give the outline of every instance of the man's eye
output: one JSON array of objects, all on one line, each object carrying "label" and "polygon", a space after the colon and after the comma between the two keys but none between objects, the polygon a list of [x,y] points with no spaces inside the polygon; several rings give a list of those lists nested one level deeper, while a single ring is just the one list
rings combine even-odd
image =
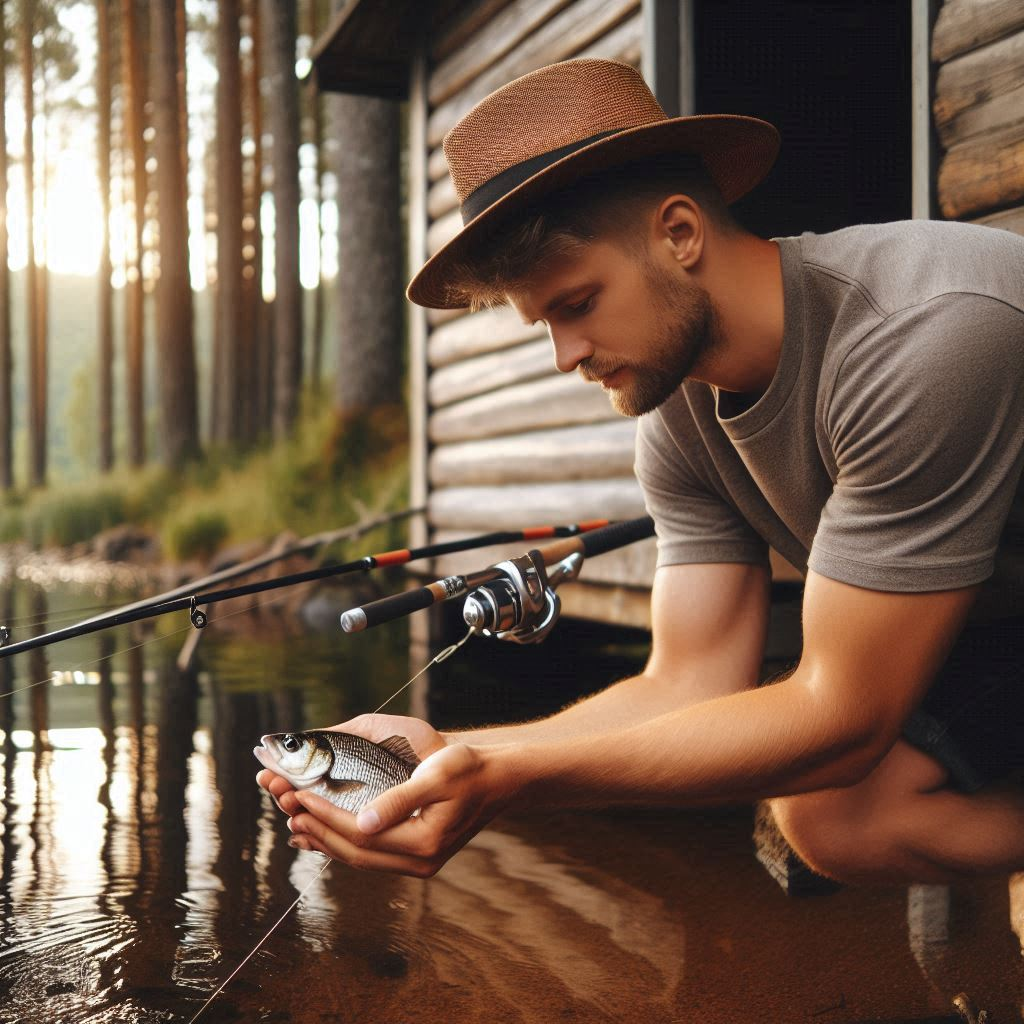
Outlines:
[{"label": "man's eye", "polygon": [[571,304],[566,307],[569,311],[575,315],[581,315],[589,312],[593,304],[593,296],[590,296],[578,304]]}]

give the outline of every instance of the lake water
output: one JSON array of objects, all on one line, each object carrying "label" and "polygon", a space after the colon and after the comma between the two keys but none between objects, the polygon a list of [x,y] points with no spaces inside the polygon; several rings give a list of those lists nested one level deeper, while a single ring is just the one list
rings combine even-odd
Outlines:
[{"label": "lake water", "polygon": [[[1010,930],[1005,879],[974,881],[945,890],[883,886],[796,900],[784,894],[753,857],[749,808],[712,812],[534,813],[503,820],[483,833],[429,881],[360,873],[335,863],[199,1021],[425,1024],[432,1022],[736,1022],[954,1020],[950,999],[963,989],[990,1012],[992,1024],[1021,1020],[1024,984],[1019,942]],[[241,632],[214,625],[204,632],[194,673],[180,674],[174,660],[191,627],[184,612],[160,624],[161,636],[118,629],[1,662],[0,691],[48,682],[0,700],[3,803],[0,893],[0,1020],[6,1024],[187,1022],[318,872],[323,860],[288,848],[284,820],[256,786],[252,747],[262,733],[329,724],[374,708],[409,677],[405,624],[348,637],[333,629],[300,633],[268,614]],[[598,685],[637,667],[643,650],[566,622],[543,647],[527,652],[477,638],[433,674],[431,707],[438,724],[504,718],[560,705],[587,679]],[[0,597],[17,638],[37,630],[24,620],[47,613],[51,629],[98,597],[83,587],[40,592],[19,584]]]}]

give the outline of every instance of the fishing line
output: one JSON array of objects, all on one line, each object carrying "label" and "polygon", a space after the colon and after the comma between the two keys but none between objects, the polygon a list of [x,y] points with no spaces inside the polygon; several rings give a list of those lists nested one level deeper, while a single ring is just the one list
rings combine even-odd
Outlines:
[{"label": "fishing line", "polygon": [[189,1022],[189,1024],[195,1024],[195,1022],[206,1009],[257,952],[319,879],[331,862],[331,858],[321,854],[324,858],[324,863],[317,873],[303,888],[295,899],[272,926],[259,942],[235,969],[213,993]]},{"label": "fishing line", "polygon": [[416,673],[412,678],[389,697],[372,713],[376,714],[392,700],[410,686],[415,680],[432,666],[440,663],[448,659],[466,643],[474,633],[474,629],[470,627],[465,636],[457,642],[442,650]]}]

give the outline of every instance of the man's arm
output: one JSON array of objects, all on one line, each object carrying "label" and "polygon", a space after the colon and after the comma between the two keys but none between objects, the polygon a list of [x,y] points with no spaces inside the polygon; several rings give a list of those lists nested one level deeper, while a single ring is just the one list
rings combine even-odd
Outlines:
[{"label": "man's arm", "polygon": [[[777,685],[726,695],[652,718],[639,725],[571,737],[487,745],[452,744],[439,750],[417,769],[410,781],[385,793],[360,813],[358,823],[311,793],[293,794],[296,815],[289,824],[303,847],[317,849],[356,866],[429,877],[499,811],[511,804],[538,806],[633,804],[696,805],[768,797],[852,784],[865,777],[895,741],[906,717],[920,700],[956,638],[976,594],[976,588],[919,594],[893,594],[857,588],[810,574],[804,601],[804,656],[795,674]],[[300,806],[314,813],[297,813]]]},{"label": "man's arm", "polygon": [[448,735],[452,738],[470,744],[555,740],[620,728],[699,702],[754,686],[764,652],[769,604],[769,580],[766,568],[760,565],[718,563],[669,566],[657,570],[652,593],[652,650],[644,672],[621,681],[545,719],[517,725],[474,730]]}]

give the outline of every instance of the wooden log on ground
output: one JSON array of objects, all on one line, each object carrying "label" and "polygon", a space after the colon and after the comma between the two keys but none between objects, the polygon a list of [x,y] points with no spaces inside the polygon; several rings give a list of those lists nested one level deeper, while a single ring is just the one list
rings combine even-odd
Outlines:
[{"label": "wooden log on ground", "polygon": [[436,67],[430,77],[428,92],[430,105],[434,107],[446,101],[480,74],[518,46],[528,36],[569,4],[573,0],[516,0],[485,24],[455,52]]},{"label": "wooden log on ground", "polygon": [[469,86],[435,109],[428,120],[428,144],[434,146],[440,144],[445,134],[482,98],[508,82],[540,67],[559,61],[576,54],[610,31],[637,9],[637,0],[576,0],[523,41],[519,46],[476,78]]},{"label": "wooden log on ground", "polygon": [[642,494],[634,477],[574,482],[443,488],[432,492],[429,507],[429,522],[434,529],[471,530],[514,529],[526,523],[535,524],[570,522],[599,518],[610,519],[631,519],[645,514]]},{"label": "wooden log on ground", "polygon": [[503,351],[488,354],[443,367],[432,374],[429,383],[429,401],[435,409],[460,400],[508,386],[557,374],[553,361],[550,342],[546,340],[537,340]]},{"label": "wooden log on ground", "polygon": [[492,439],[440,446],[433,451],[429,465],[429,473],[432,487],[588,479],[629,476],[633,472],[635,423],[627,418],[615,421],[544,431],[535,431]]},{"label": "wooden log on ground", "polygon": [[970,51],[1016,31],[1024,29],[1024,5],[1018,0],[946,0],[938,14],[932,35],[931,59],[941,64],[956,56]]},{"label": "wooden log on ground", "polygon": [[558,375],[468,399],[435,412],[429,419],[428,430],[430,439],[435,445],[519,432],[528,430],[604,421],[617,418],[602,390],[596,385],[588,384],[577,376]]},{"label": "wooden log on ground", "polygon": [[1019,32],[942,65],[937,76],[933,108],[937,133],[944,147],[950,148],[976,135],[1001,129],[1024,119],[1024,32]]},{"label": "wooden log on ground", "polygon": [[1024,235],[1024,205],[1011,209],[1002,211],[979,218],[974,222],[1011,231]]},{"label": "wooden log on ground", "polygon": [[510,307],[500,307],[478,312],[441,326],[432,332],[429,339],[427,356],[430,366],[437,368],[486,353],[504,349],[545,336],[544,326],[524,324],[515,310]]},{"label": "wooden log on ground", "polygon": [[973,216],[983,212],[1020,203],[1024,198],[1024,120],[1005,130],[984,135],[949,150],[941,162],[938,178],[938,197],[943,216],[952,219]]}]

